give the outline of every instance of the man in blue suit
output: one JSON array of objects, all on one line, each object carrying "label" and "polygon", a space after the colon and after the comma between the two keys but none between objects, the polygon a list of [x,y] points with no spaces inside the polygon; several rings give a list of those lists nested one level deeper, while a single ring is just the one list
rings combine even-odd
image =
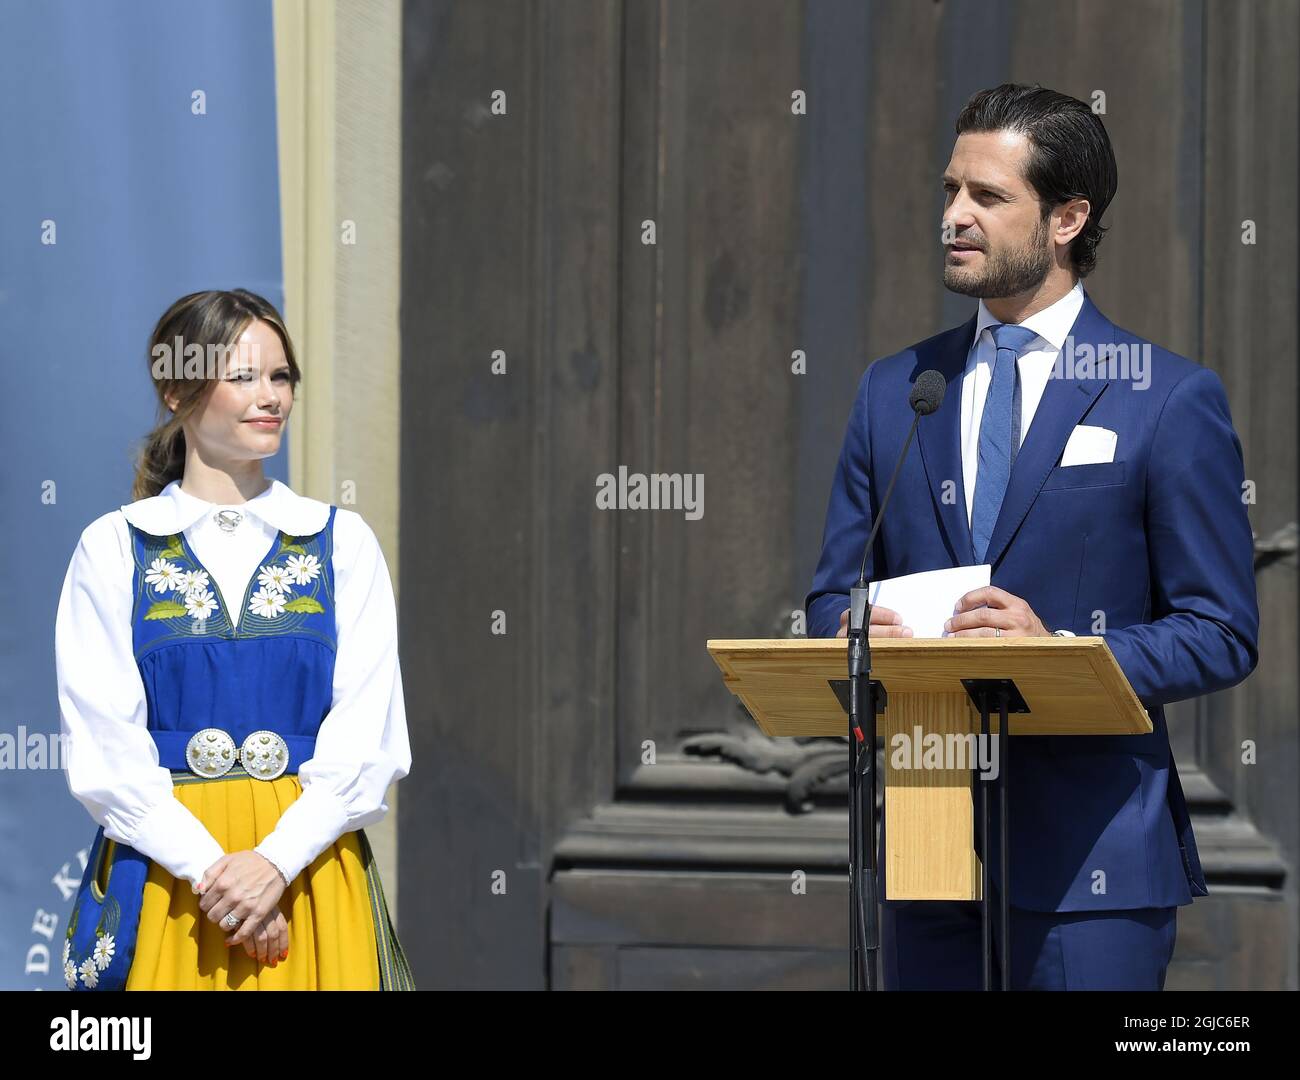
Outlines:
[{"label": "man in blue suit", "polygon": [[[1115,326],[1098,310],[1080,283],[1095,265],[1101,218],[1116,189],[1118,171],[1104,126],[1085,103],[1043,88],[1008,85],[975,94],[962,111],[944,181],[944,286],[981,300],[970,321],[873,363],[860,381],[833,484],[819,564],[806,606],[810,636],[842,636],[866,538],[912,419],[907,396],[918,374],[934,367],[948,380],[942,407],[922,420],[868,561],[873,580],[946,567],[989,564],[992,585],[961,597],[948,629],[959,636],[1102,634],[1152,720],[1154,731],[1140,736],[1016,737],[1010,778],[1012,988],[1162,988],[1174,944],[1177,908],[1208,892],[1167,734],[1163,705],[1239,684],[1257,665],[1258,616],[1242,454],[1222,384],[1216,373]],[[885,988],[978,988],[981,984],[980,916],[975,902],[884,902],[881,957]],[[910,636],[897,613],[878,607],[872,611],[872,636]],[[1000,852],[995,800],[986,848],[998,901]],[[995,924],[995,968],[1004,950]]]}]

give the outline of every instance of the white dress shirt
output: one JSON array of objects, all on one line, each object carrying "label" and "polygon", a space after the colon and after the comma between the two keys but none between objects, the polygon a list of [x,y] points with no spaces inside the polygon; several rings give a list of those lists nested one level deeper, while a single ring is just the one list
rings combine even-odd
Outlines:
[{"label": "white dress shirt", "polygon": [[[1073,288],[1050,306],[1032,315],[1019,324],[1037,333],[1040,338],[1018,357],[1017,364],[1021,385],[1021,420],[1020,445],[1022,445],[1059,354],[1084,302],[1082,283],[1077,281]],[[1000,324],[981,300],[978,307],[975,337],[969,352],[962,383],[961,443],[966,506],[969,525],[972,517],[978,464],[979,431],[996,355],[996,348],[989,327]]]},{"label": "white dress shirt", "polygon": [[[242,597],[279,530],[295,536],[312,535],[327,524],[329,504],[302,497],[275,479],[265,492],[239,505],[211,504],[183,491],[175,480],[156,497],[137,501],[99,517],[84,529],[66,574],[56,620],[56,667],[62,730],[66,738],[65,772],[70,789],[109,838],[137,849],[174,875],[196,883],[224,851],[199,819],[176,798],[169,770],[159,765],[159,755],[147,728],[148,709],[142,677],[134,656],[131,619],[134,559],[127,521],[156,536],[182,533],[225,597]],[[333,553],[337,646],[331,706],[318,731],[314,756],[299,767],[302,795],[285,809],[273,830],[256,848],[291,881],[339,836],[383,819],[388,785],[408,774],[411,762],[397,645],[396,609],[390,576],[378,539],[358,513],[340,508],[335,516]],[[233,533],[225,533],[213,519],[220,508],[244,514]]]}]

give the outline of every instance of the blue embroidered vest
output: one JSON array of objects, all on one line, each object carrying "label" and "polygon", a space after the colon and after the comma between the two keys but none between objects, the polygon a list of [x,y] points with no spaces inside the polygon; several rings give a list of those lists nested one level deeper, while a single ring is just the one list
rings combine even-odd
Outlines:
[{"label": "blue embroidered vest", "polygon": [[327,525],[311,537],[278,533],[240,597],[223,597],[217,584],[195,556],[183,534],[157,537],[129,524],[134,557],[132,626],[134,655],[141,673],[148,705],[147,725],[159,749],[160,764],[175,771],[187,768],[184,749],[193,734],[205,728],[220,728],[232,736],[237,747],[253,732],[272,730],[284,738],[289,748],[288,774],[314,755],[315,735],[331,707],[337,642],[332,555],[336,507],[331,505]]}]

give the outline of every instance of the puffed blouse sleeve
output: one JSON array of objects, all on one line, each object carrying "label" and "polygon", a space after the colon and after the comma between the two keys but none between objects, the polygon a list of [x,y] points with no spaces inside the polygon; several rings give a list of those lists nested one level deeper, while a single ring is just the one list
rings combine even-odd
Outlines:
[{"label": "puffed blouse sleeve", "polygon": [[83,531],[66,573],[56,617],[55,636],[56,677],[64,748],[64,772],[71,792],[111,839],[135,849],[175,876],[196,883],[224,851],[204,825],[175,796],[170,770],[160,765],[157,748],[147,729],[148,710],[144,684],[134,656],[132,625],[133,560],[125,517],[117,510],[93,522]]},{"label": "puffed blouse sleeve", "polygon": [[298,768],[302,794],[285,809],[273,831],[256,847],[290,882],[341,834],[379,822],[387,812],[386,793],[392,783],[408,774],[411,762],[398,651],[396,607],[390,575],[379,542],[371,529],[356,512],[339,509],[335,514],[333,555],[337,643],[331,708],[319,727],[313,756]]}]

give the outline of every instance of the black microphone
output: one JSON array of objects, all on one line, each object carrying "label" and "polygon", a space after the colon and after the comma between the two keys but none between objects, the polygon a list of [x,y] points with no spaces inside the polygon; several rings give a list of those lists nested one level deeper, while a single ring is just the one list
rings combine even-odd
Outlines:
[{"label": "black microphone", "polygon": [[919,375],[909,396],[909,403],[913,410],[921,415],[930,415],[940,407],[946,388],[946,380],[938,370],[930,369]]}]

